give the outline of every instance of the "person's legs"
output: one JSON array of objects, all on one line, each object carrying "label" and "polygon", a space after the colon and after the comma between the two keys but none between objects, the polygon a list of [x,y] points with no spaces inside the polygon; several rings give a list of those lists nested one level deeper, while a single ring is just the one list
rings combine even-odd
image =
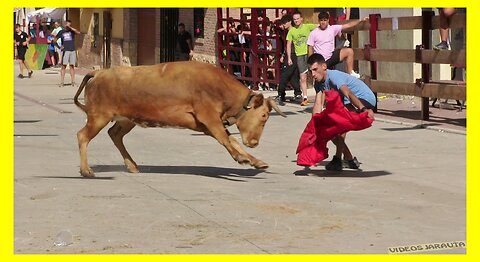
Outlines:
[{"label": "person's legs", "polygon": [[72,86],[75,86],[75,72],[76,56],[76,52],[74,51],[72,51],[69,57],[70,70],[71,82]]},{"label": "person's legs", "polygon": [[290,80],[289,80],[294,90],[294,97],[301,96],[302,92],[300,88],[300,81],[299,77],[300,77],[298,70],[298,68],[295,64],[295,66],[292,66],[293,70]]},{"label": "person's legs", "polygon": [[453,14],[455,14],[455,8],[443,8],[439,11],[440,15],[440,31],[441,41],[447,41],[448,39],[449,32],[448,32],[450,24],[450,19]]},{"label": "person's legs", "polygon": [[74,66],[75,68],[74,64],[70,64],[70,68],[71,84],[73,86],[75,86],[75,70]]},{"label": "person's legs", "polygon": [[66,52],[62,52],[62,61],[60,73],[61,77],[61,80],[59,85],[62,87],[64,86],[64,82],[66,67],[68,63],[67,59],[68,53]]},{"label": "person's legs", "polygon": [[308,105],[308,101],[307,84],[307,74],[308,70],[307,61],[308,56],[307,55],[303,55],[301,56],[297,56],[297,65],[300,75],[300,86],[303,96],[303,101],[300,105],[304,106]]},{"label": "person's legs", "polygon": [[65,76],[66,66],[67,65],[63,64],[61,66],[61,81],[59,85],[62,87],[63,85],[64,87],[64,80]]},{"label": "person's legs", "polygon": [[23,78],[24,64],[23,60],[19,59],[19,63],[20,73],[19,77],[22,76]]},{"label": "person's legs", "polygon": [[62,65],[63,64],[62,61],[63,56],[62,52],[63,53],[61,49],[57,47],[55,47],[55,51],[57,52],[58,56],[58,65]]},{"label": "person's legs", "polygon": [[353,49],[351,48],[343,48],[341,49],[340,50],[340,61],[345,61],[346,63],[346,71],[349,75],[350,74],[353,72],[354,54]]},{"label": "person's legs", "polygon": [[301,73],[300,76],[300,86],[303,96],[304,102],[303,100],[302,105],[308,105],[308,100],[306,100],[308,98],[307,89],[307,73]]},{"label": "person's legs", "polygon": [[288,64],[284,61],[285,62],[281,64],[281,69],[280,80],[279,85],[277,90],[278,94],[278,95],[283,101],[285,100],[286,92],[285,92],[288,81],[292,76],[292,73],[294,73],[294,69],[293,71],[294,66],[288,66]]},{"label": "person's legs", "polygon": [[449,47],[448,43],[449,31],[450,23],[450,19],[453,14],[455,14],[455,8],[440,8],[439,10],[440,24],[439,32],[440,34],[441,42],[433,47],[433,48],[438,50],[441,49],[448,49]]}]

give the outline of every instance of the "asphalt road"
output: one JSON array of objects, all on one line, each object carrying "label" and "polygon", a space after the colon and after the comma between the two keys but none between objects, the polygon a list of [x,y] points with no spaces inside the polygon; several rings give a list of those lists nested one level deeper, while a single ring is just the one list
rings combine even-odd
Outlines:
[{"label": "asphalt road", "polygon": [[[35,71],[32,79],[15,79],[14,126],[14,250],[16,254],[37,253],[177,253],[184,254],[227,253],[231,254],[350,253],[389,253],[389,248],[466,240],[466,182],[466,135],[376,121],[370,129],[349,134],[347,142],[362,164],[360,171],[327,172],[322,165],[307,170],[295,164],[295,151],[299,137],[310,117],[309,111],[292,104],[280,107],[289,117],[283,118],[274,114],[268,122],[258,148],[246,150],[271,165],[266,172],[237,164],[213,138],[188,130],[135,128],[125,139],[126,147],[139,165],[140,174],[128,173],[119,154],[104,129],[90,144],[88,150],[89,162],[96,173],[96,179],[83,179],[79,173],[79,160],[76,133],[85,124],[85,114],[73,104],[73,96],[77,89],[70,86],[58,88],[59,76],[56,70]],[[423,253],[466,253],[466,248],[454,249],[422,250]],[[54,246],[60,232],[67,245]],[[329,144],[331,153],[334,149],[333,144]]]}]

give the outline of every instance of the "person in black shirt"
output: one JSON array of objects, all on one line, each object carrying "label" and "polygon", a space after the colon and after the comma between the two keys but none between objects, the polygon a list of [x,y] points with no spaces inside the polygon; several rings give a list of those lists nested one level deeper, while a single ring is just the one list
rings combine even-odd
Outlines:
[{"label": "person in black shirt", "polygon": [[177,46],[177,51],[176,60],[179,61],[187,61],[191,59],[193,55],[193,45],[192,38],[191,34],[187,31],[185,29],[185,25],[181,22],[178,27]]},{"label": "person in black shirt", "polygon": [[21,30],[21,28],[20,24],[16,24],[15,26],[14,41],[14,45],[16,46],[17,50],[17,58],[19,61],[20,69],[20,73],[17,78],[24,78],[23,73],[23,69],[26,68],[28,72],[28,77],[31,78],[33,71],[29,69],[29,68],[25,63],[25,55],[28,48],[27,44],[28,45],[30,38],[27,34]]},{"label": "person in black shirt", "polygon": [[293,64],[289,66],[286,51],[286,36],[293,23],[293,18],[291,14],[286,14],[280,19],[280,23],[279,27],[283,31],[279,32],[282,37],[280,43],[281,56],[280,59],[281,65],[280,82],[278,88],[278,94],[277,101],[280,105],[284,105],[286,93],[285,90],[289,81],[294,90],[294,100],[302,101],[302,92],[300,88],[300,82],[299,74],[296,57],[294,49],[292,49],[291,54]]}]

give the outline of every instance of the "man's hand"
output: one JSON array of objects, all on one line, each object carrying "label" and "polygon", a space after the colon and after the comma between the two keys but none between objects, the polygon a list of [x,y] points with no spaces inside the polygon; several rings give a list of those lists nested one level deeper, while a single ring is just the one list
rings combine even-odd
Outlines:
[{"label": "man's hand", "polygon": [[375,120],[374,115],[374,113],[372,109],[367,109],[366,112],[367,110],[368,117],[372,119],[373,120]]}]

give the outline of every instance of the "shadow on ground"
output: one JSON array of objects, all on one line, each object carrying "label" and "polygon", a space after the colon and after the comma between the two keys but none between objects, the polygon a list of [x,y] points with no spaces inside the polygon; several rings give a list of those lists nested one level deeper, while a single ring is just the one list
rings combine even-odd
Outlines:
[{"label": "shadow on ground", "polygon": [[[240,182],[248,182],[242,178],[255,179],[264,179],[262,178],[254,177],[266,171],[249,168],[242,169],[206,166],[162,166],[140,165],[138,167],[141,174],[176,174],[195,175],[223,179]],[[95,173],[118,172],[128,172],[124,165],[96,165],[91,167]]]}]

